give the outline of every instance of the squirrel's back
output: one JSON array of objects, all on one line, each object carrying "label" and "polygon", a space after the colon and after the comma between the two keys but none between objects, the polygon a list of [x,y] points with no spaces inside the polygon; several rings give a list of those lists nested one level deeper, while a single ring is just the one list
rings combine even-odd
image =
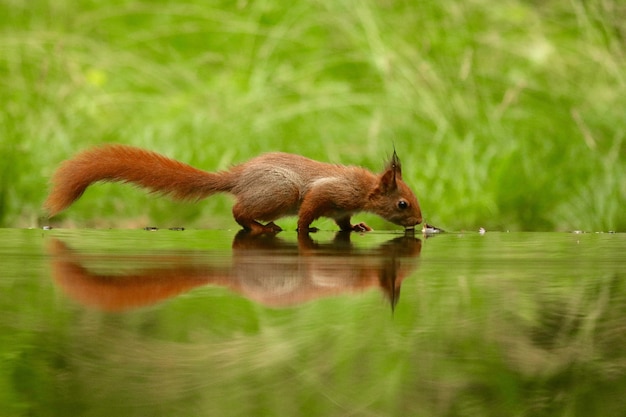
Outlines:
[{"label": "squirrel's back", "polygon": [[245,163],[231,169],[237,176],[237,182],[231,191],[234,195],[238,195],[251,189],[255,189],[262,193],[266,191],[260,185],[271,188],[278,187],[295,187],[303,195],[313,186],[320,181],[338,180],[347,185],[360,183],[363,177],[367,178],[370,182],[375,180],[376,176],[364,168],[353,166],[347,166],[320,162],[299,155],[279,152],[270,152],[256,157]]}]

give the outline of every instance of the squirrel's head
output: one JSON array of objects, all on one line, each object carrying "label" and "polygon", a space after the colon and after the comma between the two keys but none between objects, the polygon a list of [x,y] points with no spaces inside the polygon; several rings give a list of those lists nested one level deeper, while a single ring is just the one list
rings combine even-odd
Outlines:
[{"label": "squirrel's head", "polygon": [[418,224],[422,222],[422,216],[420,207],[416,197],[412,191],[402,179],[401,164],[399,159],[394,149],[393,155],[384,172],[380,174],[378,184],[374,191],[370,194],[368,203],[370,211],[379,215],[392,223],[400,225],[408,229],[412,229]]}]

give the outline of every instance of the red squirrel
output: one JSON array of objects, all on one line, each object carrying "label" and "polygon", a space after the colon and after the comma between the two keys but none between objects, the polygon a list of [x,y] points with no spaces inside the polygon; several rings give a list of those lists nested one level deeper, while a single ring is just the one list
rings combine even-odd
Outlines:
[{"label": "red squirrel", "polygon": [[[391,222],[412,229],[423,220],[416,196],[402,180],[400,161],[395,152],[384,171],[377,175],[363,168],[318,162],[299,155],[275,152],[261,155],[228,170],[212,173],[201,170],[151,151],[124,145],[105,145],[83,151],[61,164],[52,179],[52,189],[43,206],[51,217],[65,209],[81,196],[88,186],[99,181],[131,183],[180,200],[198,200],[219,192],[231,193],[237,199],[232,211],[235,221],[246,230],[257,233],[275,233],[283,230],[272,221],[285,216],[298,215],[298,232],[303,233],[318,230],[310,227],[312,222],[321,216],[333,218],[342,231],[371,231],[370,227],[363,223],[352,225],[350,219],[354,213],[362,211],[374,213]],[[259,221],[270,222],[263,225]]]}]

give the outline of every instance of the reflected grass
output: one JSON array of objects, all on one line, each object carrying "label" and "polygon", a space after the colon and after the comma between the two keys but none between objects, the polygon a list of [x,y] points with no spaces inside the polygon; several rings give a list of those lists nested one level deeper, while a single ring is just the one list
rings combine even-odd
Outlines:
[{"label": "reflected grass", "polygon": [[[202,287],[162,303],[118,314],[82,307],[54,287],[47,267],[54,259],[43,251],[50,237],[62,238],[88,254],[115,254],[132,258],[132,248],[136,254],[194,251],[210,257],[212,243],[221,252],[230,244],[235,232],[206,231],[190,232],[0,230],[0,255],[3,265],[0,329],[0,384],[3,388],[0,404],[6,415],[129,415],[216,414],[228,416],[249,415],[443,415],[448,416],[523,415],[614,415],[624,410],[624,297],[623,234],[445,234],[424,240],[417,270],[404,281],[402,299],[392,316],[388,305],[377,291],[331,297],[289,308],[269,308],[221,287]],[[375,247],[395,235],[369,234],[354,237],[361,248]],[[332,237],[323,233],[315,236],[322,244]]]}]

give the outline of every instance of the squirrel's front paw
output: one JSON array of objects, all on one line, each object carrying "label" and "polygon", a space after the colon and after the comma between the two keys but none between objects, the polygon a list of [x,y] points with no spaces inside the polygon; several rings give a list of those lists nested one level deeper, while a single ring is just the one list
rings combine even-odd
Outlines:
[{"label": "squirrel's front paw", "polygon": [[352,230],[354,231],[361,232],[366,232],[374,230],[366,224],[362,222],[363,223],[356,224],[352,226]]}]

